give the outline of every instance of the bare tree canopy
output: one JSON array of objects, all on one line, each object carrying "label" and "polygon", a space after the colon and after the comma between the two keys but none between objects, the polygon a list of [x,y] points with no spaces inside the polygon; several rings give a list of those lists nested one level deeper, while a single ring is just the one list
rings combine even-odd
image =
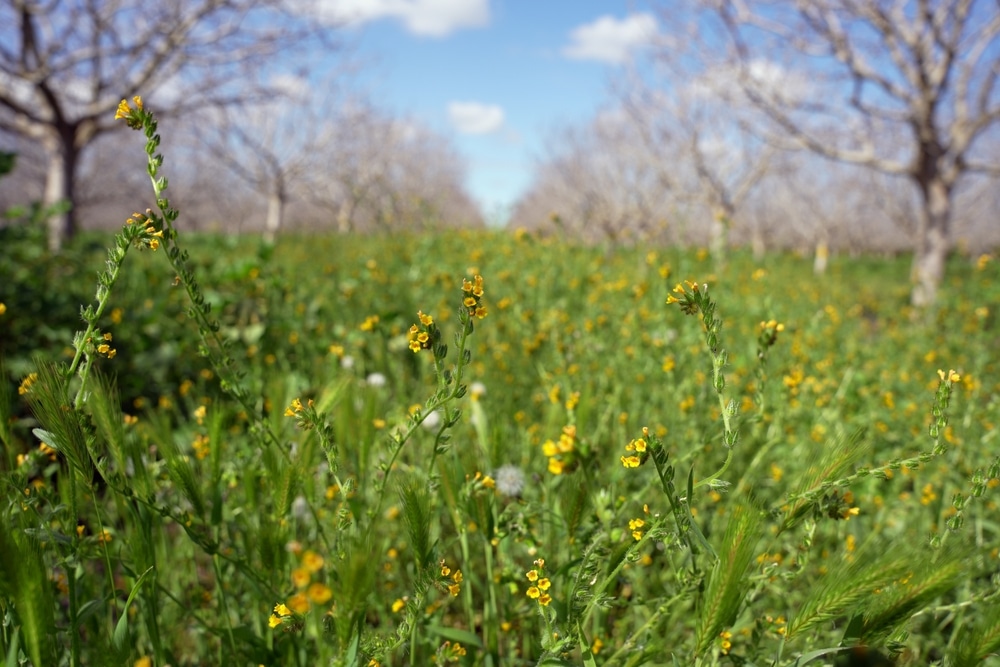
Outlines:
[{"label": "bare tree canopy", "polygon": [[[714,67],[736,69],[738,85],[732,99],[748,101],[767,119],[758,129],[769,141],[781,147],[807,149],[832,159],[863,165],[887,173],[905,175],[921,194],[914,253],[912,302],[917,305],[932,304],[943,275],[945,259],[949,251],[956,186],[961,177],[974,172],[1000,173],[1000,165],[979,146],[1000,120],[1000,93],[996,85],[1000,70],[1000,6],[993,0],[698,0],[694,6],[702,12],[695,23],[684,28],[698,38],[698,55]],[[662,58],[677,57],[670,48],[662,50]],[[664,7],[665,18],[674,7]]]},{"label": "bare tree canopy", "polygon": [[[82,152],[101,134],[115,128],[113,113],[120,99],[138,94],[151,99],[162,116],[213,105],[229,105],[276,94],[265,82],[275,73],[276,56],[293,48],[302,55],[313,45],[328,45],[331,29],[301,13],[288,10],[285,2],[253,0],[173,0],[161,3],[141,0],[4,0],[0,7],[0,128],[42,143],[48,156],[45,196],[47,204],[63,199],[74,202],[77,172]],[[56,251],[76,230],[72,209],[50,221],[50,246]]]}]

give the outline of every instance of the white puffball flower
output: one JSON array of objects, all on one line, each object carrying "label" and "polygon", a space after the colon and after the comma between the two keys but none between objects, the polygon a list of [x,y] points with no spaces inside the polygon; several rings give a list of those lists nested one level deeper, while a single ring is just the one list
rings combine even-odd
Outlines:
[{"label": "white puffball flower", "polygon": [[350,355],[345,355],[340,359],[340,363],[341,367],[345,369],[349,369],[353,368],[355,362],[353,357],[349,356]]},{"label": "white puffball flower", "polygon": [[291,506],[291,513],[297,520],[302,520],[309,516],[309,504],[306,498],[299,494],[294,500]]},{"label": "white puffball flower", "polygon": [[469,392],[472,398],[480,398],[486,395],[487,391],[486,385],[481,382],[477,381],[473,382],[469,385]]},{"label": "white puffball flower", "polygon": [[370,386],[377,388],[384,387],[387,382],[386,376],[383,373],[373,372],[367,376],[366,383]]},{"label": "white puffball flower", "polygon": [[434,411],[426,415],[421,425],[428,430],[433,430],[440,426],[441,422],[441,415],[439,411]]},{"label": "white puffball flower", "polygon": [[492,475],[495,482],[495,487],[502,495],[515,497],[520,495],[525,485],[525,473],[517,466],[508,464],[500,467]]}]

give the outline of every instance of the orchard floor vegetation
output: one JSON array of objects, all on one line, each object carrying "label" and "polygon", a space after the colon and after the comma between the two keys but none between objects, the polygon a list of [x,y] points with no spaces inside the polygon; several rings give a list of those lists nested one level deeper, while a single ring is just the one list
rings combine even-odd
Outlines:
[{"label": "orchard floor vegetation", "polygon": [[137,102],[119,109],[129,126],[143,131],[156,208],[132,214],[116,238],[88,232],[54,262],[37,225],[12,223],[0,230],[0,388],[2,511],[0,526],[0,657],[9,665],[634,665],[997,665],[1000,651],[1000,464],[997,422],[1000,415],[1000,262],[953,258],[937,308],[916,313],[909,308],[908,259],[834,258],[826,275],[815,276],[807,259],[777,252],[760,262],[737,250],[723,262],[702,249],[589,247],[507,231],[378,236],[282,236],[274,247],[253,239],[179,233],[184,219],[167,198],[154,116]]}]

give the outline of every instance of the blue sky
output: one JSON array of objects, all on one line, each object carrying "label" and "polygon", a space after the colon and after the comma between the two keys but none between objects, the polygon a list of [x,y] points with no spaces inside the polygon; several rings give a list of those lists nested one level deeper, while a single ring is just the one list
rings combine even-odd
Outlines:
[{"label": "blue sky", "polygon": [[609,99],[609,81],[635,50],[657,30],[653,13],[625,0],[326,0],[326,11],[350,22],[345,34],[363,68],[363,82],[378,104],[398,114],[412,116],[453,140],[468,164],[467,188],[491,220],[500,215],[529,185],[536,159],[543,155],[548,137],[565,124],[585,122]]}]

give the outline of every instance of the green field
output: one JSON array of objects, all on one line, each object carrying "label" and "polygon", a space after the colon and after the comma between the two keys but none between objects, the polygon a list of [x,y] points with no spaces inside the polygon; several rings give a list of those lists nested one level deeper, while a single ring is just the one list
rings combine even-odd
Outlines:
[{"label": "green field", "polygon": [[[131,251],[98,325],[114,354],[95,352],[84,397],[71,409],[80,384],[49,364],[70,364],[81,305],[88,304],[110,235],[87,234],[57,263],[44,256],[37,229],[5,229],[0,329],[6,367],[3,472],[3,655],[44,664],[237,665],[402,664],[781,665],[832,663],[847,652],[809,653],[864,643],[904,664],[973,665],[1000,649],[997,421],[1000,385],[997,262],[954,259],[936,311],[911,313],[906,260],[834,259],[826,276],[813,276],[808,258],[774,254],[759,264],[737,251],[722,269],[698,249],[603,249],[497,231],[376,237],[284,236],[273,249],[253,239],[179,235],[224,347],[205,357],[188,295],[161,250]],[[705,285],[724,326],[714,334],[667,299],[682,279]],[[485,317],[464,328],[463,281],[483,275]],[[419,310],[433,317],[430,339],[449,349],[409,349]],[[18,385],[33,371],[40,376],[20,395]],[[220,375],[240,390],[222,392]],[[937,370],[958,372],[941,383]]]}]

